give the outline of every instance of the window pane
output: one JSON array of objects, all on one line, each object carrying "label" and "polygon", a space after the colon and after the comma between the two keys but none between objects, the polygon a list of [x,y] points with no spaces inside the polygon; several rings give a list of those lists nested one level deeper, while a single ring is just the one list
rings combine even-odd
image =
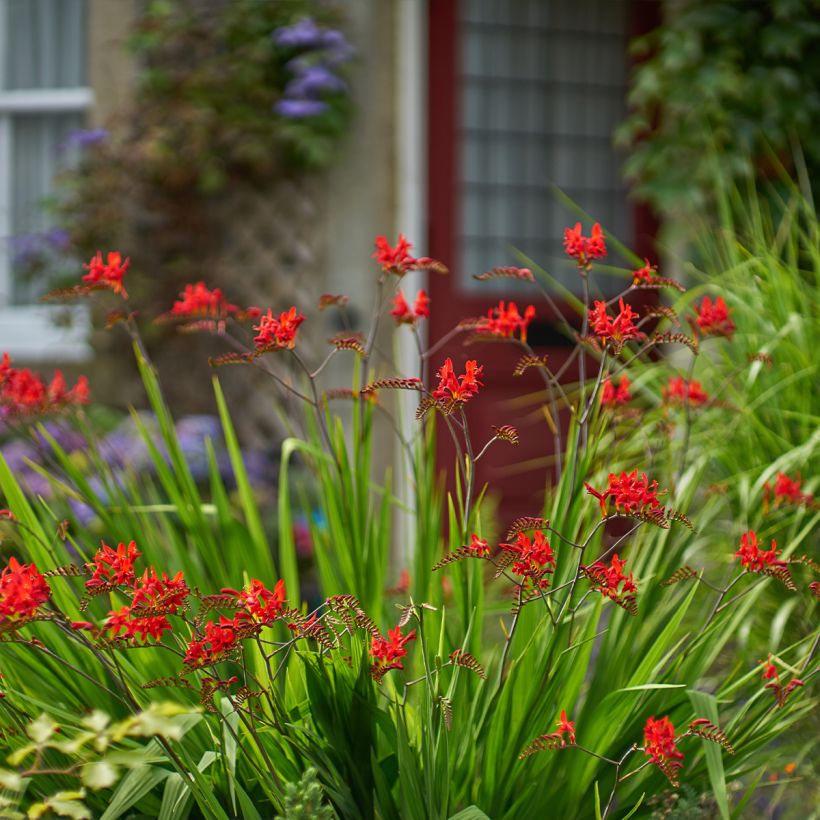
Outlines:
[{"label": "window pane", "polygon": [[87,26],[87,0],[0,0],[5,32],[2,67],[2,87],[8,90],[74,88],[87,86],[86,30]]},{"label": "window pane", "polygon": [[[459,188],[461,233],[459,275],[463,288],[477,287],[471,275],[494,266],[516,263],[511,247],[518,248],[576,290],[578,273],[562,256],[562,228],[574,219],[555,198],[551,189],[554,183],[613,233],[628,242],[632,239],[631,212],[619,171],[620,160],[611,145],[611,133],[625,113],[628,30],[627,0],[507,0],[503,3],[480,0],[460,0],[460,167]],[[499,289],[510,290],[510,281],[495,282]]]},{"label": "window pane", "polygon": [[10,190],[11,199],[10,228],[11,237],[7,249],[10,253],[13,283],[12,302],[16,304],[29,304],[36,301],[42,293],[42,282],[37,280],[35,260],[43,257],[48,258],[59,248],[59,235],[51,232],[54,226],[47,208],[47,199],[53,193],[55,175],[74,160],[72,152],[62,147],[66,137],[72,130],[82,127],[86,116],[82,112],[62,114],[24,115],[12,117],[12,155],[14,159],[11,171]]}]

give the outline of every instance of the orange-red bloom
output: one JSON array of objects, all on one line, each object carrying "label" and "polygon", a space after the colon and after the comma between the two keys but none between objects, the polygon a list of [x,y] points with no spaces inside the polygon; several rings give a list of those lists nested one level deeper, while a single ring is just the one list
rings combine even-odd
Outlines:
[{"label": "orange-red bloom", "polygon": [[645,473],[638,477],[637,469],[629,473],[623,472],[619,475],[610,472],[608,479],[609,485],[605,491],[599,492],[585,482],[585,486],[588,492],[599,500],[603,517],[607,517],[607,502],[609,498],[613,498],[616,511],[622,511],[626,513],[642,512],[660,507],[660,502],[657,496],[657,481],[649,482]]},{"label": "orange-red bloom", "polygon": [[608,315],[606,302],[596,301],[593,309],[589,311],[589,320],[593,331],[603,342],[612,342],[617,349],[627,341],[646,338],[646,335],[635,326],[633,320],[639,316],[620,298],[619,303],[619,313],[614,318]]},{"label": "orange-red bloom", "polygon": [[591,235],[587,237],[583,236],[581,223],[577,222],[574,228],[565,228],[564,233],[563,244],[567,255],[578,260],[579,267],[584,267],[593,259],[604,257],[607,253],[603,234],[600,224],[596,223],[592,226]]},{"label": "orange-red bloom", "polygon": [[676,770],[682,768],[684,756],[677,747],[674,726],[667,716],[657,720],[652,717],[648,718],[644,730],[644,751],[651,758],[652,762],[660,766],[663,770],[667,770],[674,776]]},{"label": "orange-red bloom", "polygon": [[205,625],[204,637],[200,639],[194,639],[189,643],[183,663],[188,666],[205,666],[224,660],[226,655],[231,654],[237,645],[236,625],[234,621],[221,615],[218,623],[209,620]]},{"label": "orange-red bloom", "polygon": [[243,609],[236,616],[237,621],[246,620],[254,622],[267,624],[273,622],[282,613],[286,597],[285,585],[283,580],[277,581],[273,591],[267,589],[261,581],[254,579],[241,591],[227,588],[221,590],[223,594],[235,596]]},{"label": "orange-red bloom", "polygon": [[601,394],[601,404],[605,407],[612,407],[620,405],[624,405],[631,401],[632,396],[629,390],[630,382],[628,377],[625,373],[621,378],[617,388],[608,376],[603,382]]},{"label": "orange-red bloom", "polygon": [[772,661],[772,657],[770,654],[764,666],[762,677],[764,681],[768,681],[764,688],[772,689],[773,694],[779,707],[783,705],[791,692],[797,688],[804,686],[804,681],[796,678],[791,679],[787,685],[783,686],[776,666]]},{"label": "orange-red bloom", "polygon": [[683,403],[687,402],[691,405],[698,406],[706,404],[709,400],[709,396],[703,389],[701,385],[698,381],[694,380],[688,382],[681,377],[670,377],[668,384],[662,391],[663,396],[666,401],[672,403]]},{"label": "orange-red bloom", "polygon": [[75,386],[69,390],[62,372],[55,369],[51,382],[47,384],[38,376],[28,369],[17,369],[11,366],[11,360],[8,353],[4,353],[0,365],[0,418],[40,415],[58,411],[70,406],[87,403],[89,397],[88,382],[84,376],[80,376]]},{"label": "orange-red bloom", "polygon": [[773,490],[768,481],[764,486],[765,497],[767,505],[770,496],[773,492],[776,507],[783,503],[798,505],[803,504],[811,504],[815,497],[810,493],[802,493],[801,488],[802,480],[798,472],[793,479],[783,472],[778,472],[775,480]]},{"label": "orange-red bloom", "polygon": [[545,589],[549,586],[549,579],[544,576],[554,572],[556,564],[555,553],[542,530],[534,530],[532,540],[525,533],[519,533],[515,544],[505,543],[499,545],[502,550],[515,556],[512,566],[512,573],[522,576],[522,586]]},{"label": "orange-red bloom", "polygon": [[48,600],[51,590],[45,578],[38,570],[35,564],[20,564],[13,555],[0,575],[0,623],[10,620],[24,619],[35,615],[40,606]]},{"label": "orange-red bloom", "polygon": [[741,566],[750,572],[759,573],[768,568],[786,567],[788,563],[777,558],[778,552],[776,548],[776,542],[773,538],[770,550],[761,550],[757,538],[756,531],[749,531],[742,535],[740,548],[734,555],[740,559]]},{"label": "orange-red bloom", "polygon": [[429,308],[430,299],[424,290],[420,290],[417,294],[412,310],[405,299],[403,292],[399,289],[394,298],[394,306],[390,313],[398,323],[416,324],[414,323],[422,318],[429,318],[430,313]]},{"label": "orange-red bloom", "polygon": [[254,339],[257,351],[262,351],[282,349],[290,349],[294,348],[298,328],[305,318],[302,314],[297,313],[296,307],[291,307],[289,311],[281,313],[278,317],[274,316],[270,308],[266,315],[261,316],[259,325],[253,328],[259,333]]},{"label": "orange-red bloom", "polygon": [[614,600],[619,600],[623,595],[635,593],[637,590],[632,573],[624,575],[622,571],[627,561],[621,560],[616,553],[612,558],[609,566],[598,561],[587,567],[582,567],[586,575],[594,585],[594,587],[604,595]]},{"label": "orange-red bloom", "polygon": [[490,551],[487,541],[479,538],[474,532],[471,537],[471,541],[468,546],[474,553],[480,557],[485,557],[489,555]]},{"label": "orange-red bloom", "polygon": [[484,384],[479,380],[483,372],[483,366],[478,366],[476,360],[468,360],[465,365],[465,373],[457,378],[455,374],[452,359],[448,357],[437,373],[439,384],[433,392],[433,397],[439,401],[449,401],[461,404],[465,403],[473,397]]},{"label": "orange-red bloom", "polygon": [[476,326],[476,333],[503,338],[514,338],[516,331],[520,333],[520,341],[526,342],[528,326],[535,316],[535,309],[533,305],[528,305],[522,317],[515,302],[510,302],[507,306],[502,299],[496,307],[489,309],[487,316],[481,319]]},{"label": "orange-red bloom", "polygon": [[391,246],[385,236],[377,236],[374,242],[376,249],[372,255],[377,261],[384,272],[394,274],[400,277],[412,270],[425,269],[431,269],[440,272],[446,272],[446,268],[442,263],[428,257],[415,258],[410,253],[412,245],[406,238],[403,233],[400,232],[396,246]]},{"label": "orange-red bloom", "polygon": [[[567,743],[571,745],[576,744],[574,722],[567,719],[566,710],[562,710],[557,726],[558,730],[557,734],[561,737],[561,744],[563,748]],[[568,735],[566,742],[563,737],[564,733]]]},{"label": "orange-red bloom", "polygon": [[703,335],[724,336],[730,340],[737,326],[729,317],[729,311],[722,297],[718,296],[713,303],[709,296],[705,296],[700,306],[695,306],[697,314],[695,321],[696,326]]},{"label": "orange-red bloom", "polygon": [[388,635],[386,639],[379,635],[372,638],[370,650],[371,654],[375,660],[374,666],[381,671],[386,671],[390,669],[403,669],[401,658],[407,655],[405,645],[416,638],[416,631],[413,630],[405,636],[402,636],[400,627],[388,630]]},{"label": "orange-red bloom", "polygon": [[120,252],[108,252],[106,261],[103,261],[102,253],[98,251],[88,264],[82,266],[89,271],[82,278],[84,282],[108,288],[125,299],[129,298],[123,284],[124,275],[130,264],[130,257],[123,260]]},{"label": "orange-red bloom", "polygon": [[87,565],[89,569],[93,568],[92,577],[85,583],[86,589],[94,589],[102,586],[132,584],[135,579],[133,563],[142,553],[138,551],[135,541],[132,540],[127,546],[123,543],[119,543],[116,550],[101,541],[101,548],[97,551],[91,564]]},{"label": "orange-red bloom", "polygon": [[645,265],[633,272],[633,285],[639,285],[651,282],[653,276],[657,271],[657,265],[652,265],[647,258],[644,259]]},{"label": "orange-red bloom", "polygon": [[220,288],[208,289],[204,282],[200,281],[193,284],[186,284],[179,298],[172,306],[171,315],[181,318],[197,318],[201,317],[224,318],[238,311],[239,307],[228,302]]}]

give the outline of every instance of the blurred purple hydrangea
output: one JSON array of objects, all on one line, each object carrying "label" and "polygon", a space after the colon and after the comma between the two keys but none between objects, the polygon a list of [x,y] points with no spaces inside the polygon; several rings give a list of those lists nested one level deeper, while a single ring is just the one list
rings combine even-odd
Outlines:
[{"label": "blurred purple hydrangea", "polygon": [[70,244],[70,234],[63,228],[53,228],[48,231],[22,234],[11,237],[8,240],[12,256],[12,264],[16,267],[26,268],[43,262],[47,256],[53,253],[60,253],[66,251]]},{"label": "blurred purple hydrangea", "polygon": [[292,119],[310,118],[325,113],[330,106],[320,98],[325,93],[343,93],[347,91],[347,83],[332,70],[352,58],[354,51],[341,31],[319,27],[311,18],[305,18],[292,25],[277,29],[272,35],[274,43],[279,46],[304,50],[304,54],[293,58],[285,65],[292,78],[285,87],[284,97],[274,105],[275,112],[281,116]]},{"label": "blurred purple hydrangea", "polygon": [[109,131],[104,128],[96,128],[92,129],[75,129],[70,132],[63,141],[60,146],[60,150],[77,149],[85,149],[106,141],[109,136]]}]

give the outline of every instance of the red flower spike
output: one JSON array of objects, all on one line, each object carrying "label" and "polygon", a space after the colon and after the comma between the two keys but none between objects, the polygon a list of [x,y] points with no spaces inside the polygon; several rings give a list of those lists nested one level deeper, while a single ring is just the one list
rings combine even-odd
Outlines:
[{"label": "red flower spike", "polygon": [[198,640],[194,639],[189,644],[183,663],[188,666],[200,667],[213,664],[222,660],[236,648],[237,644],[236,626],[235,622],[221,615],[218,623],[209,620],[205,626],[204,637]]},{"label": "red flower spike", "polygon": [[620,601],[624,595],[633,594],[638,591],[632,574],[624,575],[622,571],[627,561],[621,560],[616,553],[612,558],[609,566],[599,561],[589,566],[585,566],[581,568],[597,590],[610,599]]},{"label": "red flower spike", "polygon": [[723,336],[730,340],[736,329],[736,325],[729,317],[729,310],[722,297],[718,296],[713,304],[709,296],[705,296],[700,306],[695,305],[696,317],[693,325],[703,336]]},{"label": "red flower spike", "polygon": [[[576,741],[574,722],[567,720],[566,710],[562,710],[558,724],[557,722],[558,733],[561,737],[561,744],[563,748],[567,744],[574,745]],[[564,742],[563,735],[568,733],[568,739]]]},{"label": "red flower spike", "polygon": [[91,564],[87,565],[89,569],[93,568],[92,577],[84,584],[89,591],[102,586],[132,584],[135,578],[133,564],[136,559],[142,555],[137,549],[136,544],[133,540],[127,546],[120,542],[116,550],[101,542],[101,549],[97,551]]},{"label": "red flower spike", "polygon": [[13,555],[0,575],[0,624],[10,621],[29,618],[35,615],[40,606],[49,599],[51,591],[46,579],[38,570],[35,564],[20,564]]},{"label": "red flower spike", "polygon": [[401,659],[408,653],[405,647],[407,643],[416,639],[416,631],[412,630],[408,635],[402,636],[400,627],[388,630],[388,636],[385,640],[380,634],[372,637],[370,652],[374,659],[373,672],[377,674],[383,670],[387,672],[387,668],[393,668],[404,669]]},{"label": "red flower spike", "polygon": [[660,502],[657,496],[657,480],[650,483],[644,472],[639,479],[637,469],[628,474],[624,471],[619,475],[609,473],[609,485],[605,491],[599,492],[585,482],[585,487],[589,493],[599,500],[603,518],[608,515],[607,502],[610,497],[614,500],[616,512],[634,513],[639,512],[646,512],[660,507]]},{"label": "red flower spike", "polygon": [[770,550],[761,550],[758,544],[756,531],[749,531],[742,535],[740,549],[733,555],[740,559],[741,566],[750,572],[759,573],[769,568],[786,567],[788,563],[777,558],[776,540],[772,540]]},{"label": "red flower spike", "polygon": [[123,260],[120,252],[109,252],[104,263],[102,254],[99,250],[88,264],[82,265],[89,272],[82,277],[83,281],[93,285],[97,285],[111,289],[115,293],[121,296],[127,300],[128,296],[123,284],[123,278],[130,264],[130,257]]},{"label": "red flower spike", "polygon": [[478,366],[475,360],[467,361],[465,365],[465,373],[457,378],[455,374],[451,357],[446,359],[436,375],[439,379],[439,383],[432,395],[438,401],[447,401],[459,404],[464,404],[477,394],[479,389],[484,384],[480,381],[483,371],[483,366]]},{"label": "red flower spike", "polygon": [[677,747],[675,739],[675,729],[669,718],[666,716],[658,720],[653,717],[648,718],[644,730],[644,750],[651,760],[673,779],[678,769],[682,768],[684,756]]},{"label": "red flower spike", "polygon": [[469,546],[470,550],[480,557],[485,557],[489,555],[490,551],[487,541],[481,539],[473,532]]},{"label": "red flower spike", "polygon": [[589,237],[583,237],[581,223],[577,222],[574,228],[565,228],[563,242],[566,254],[578,261],[579,267],[587,267],[592,259],[601,258],[607,254],[603,232],[599,223],[594,224]]},{"label": "red flower spike", "polygon": [[403,292],[399,289],[394,298],[394,306],[390,313],[398,323],[415,324],[418,320],[429,317],[429,298],[424,290],[420,290],[417,295],[413,308],[411,309],[406,301]]},{"label": "red flower spike", "polygon": [[0,367],[0,417],[8,418],[40,415],[60,411],[70,406],[87,403],[89,396],[88,383],[85,377],[81,376],[74,387],[69,390],[61,371],[56,370],[50,383],[46,385],[41,378],[27,369],[17,369],[11,366],[11,360],[8,353],[4,353]]},{"label": "red flower spike", "polygon": [[589,311],[589,321],[593,331],[603,342],[611,342],[617,350],[627,341],[643,339],[647,336],[635,326],[633,320],[639,316],[620,298],[619,303],[619,314],[614,317],[608,316],[606,303],[602,301],[595,301],[593,309]]},{"label": "red flower spike", "polygon": [[294,348],[298,329],[305,318],[303,314],[298,314],[295,307],[291,307],[287,312],[281,313],[278,317],[274,316],[270,308],[266,315],[261,315],[259,325],[253,327],[258,333],[254,340],[257,351],[264,351]]},{"label": "red flower spike", "polygon": [[226,588],[221,590],[223,594],[235,596],[243,609],[237,613],[236,620],[240,621],[244,620],[256,623],[270,624],[278,618],[283,611],[286,600],[286,594],[284,581],[280,579],[276,584],[273,591],[267,589],[261,581],[253,579],[247,587],[241,591]]},{"label": "red flower spike", "polygon": [[608,376],[603,382],[601,394],[601,404],[605,407],[613,407],[626,404],[630,402],[632,398],[629,388],[631,383],[627,375],[624,374],[616,388],[611,380]]},{"label": "red flower spike", "polygon": [[693,380],[688,382],[681,377],[670,377],[669,381],[667,386],[663,388],[662,393],[664,400],[670,403],[684,403],[688,400],[689,404],[695,406],[701,406],[705,404],[709,401],[709,396],[702,388],[701,384],[697,381]]},{"label": "red flower spike", "polygon": [[[775,481],[773,491],[776,507],[783,503],[796,505],[807,504],[811,504],[815,497],[810,493],[801,493],[801,486],[802,480],[799,473],[792,479],[786,474],[778,471]],[[767,500],[772,491],[771,485],[767,481],[764,486]]]},{"label": "red flower spike", "polygon": [[554,572],[556,564],[556,559],[554,551],[542,530],[535,529],[531,540],[524,532],[518,532],[516,543],[503,543],[499,545],[502,550],[513,554],[512,573],[522,576],[522,587],[528,589],[546,589],[549,585],[549,579],[544,576]]},{"label": "red flower spike", "polygon": [[517,330],[519,332],[521,342],[526,342],[528,326],[535,317],[535,309],[533,305],[529,305],[521,316],[515,302],[510,302],[506,306],[503,300],[498,302],[498,306],[489,310],[487,316],[478,320],[475,330],[479,334],[501,338],[514,338]]},{"label": "red flower spike", "polygon": [[772,661],[772,657],[770,654],[767,661],[764,665],[764,669],[762,675],[763,680],[771,682],[766,684],[764,688],[772,689],[778,708],[783,706],[791,692],[797,688],[805,685],[804,681],[799,679],[793,679],[784,687],[781,682],[779,674],[776,666]]},{"label": "red flower spike", "polygon": [[647,258],[644,259],[645,265],[633,272],[633,285],[638,285],[651,282],[653,275],[657,273],[657,265],[652,265]]}]

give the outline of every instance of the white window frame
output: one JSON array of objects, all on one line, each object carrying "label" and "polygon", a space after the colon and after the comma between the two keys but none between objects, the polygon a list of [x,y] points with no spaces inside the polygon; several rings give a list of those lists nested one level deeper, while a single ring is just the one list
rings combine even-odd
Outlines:
[{"label": "white window frame", "polygon": [[[79,362],[87,360],[92,352],[87,340],[90,325],[88,308],[83,306],[10,305],[13,273],[8,243],[11,237],[12,133],[12,116],[23,113],[36,114],[88,112],[94,103],[94,93],[90,87],[61,89],[0,90],[0,240],[4,245],[0,254],[0,353],[8,352],[11,357],[29,361]],[[7,41],[6,20],[0,8],[0,47]],[[68,322],[57,322],[60,316],[66,318],[66,310],[70,314]]]}]

